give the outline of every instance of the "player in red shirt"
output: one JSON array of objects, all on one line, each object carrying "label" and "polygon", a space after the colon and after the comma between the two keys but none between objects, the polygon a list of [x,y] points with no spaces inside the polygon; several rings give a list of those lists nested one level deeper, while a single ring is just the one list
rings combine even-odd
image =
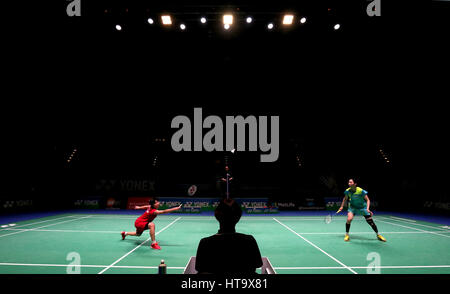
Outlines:
[{"label": "player in red shirt", "polygon": [[136,231],[134,232],[124,232],[126,231],[121,232],[122,238],[123,241],[126,236],[140,236],[145,230],[149,229],[152,242],[151,248],[160,250],[161,248],[156,241],[155,236],[155,226],[153,221],[159,214],[163,214],[172,212],[180,209],[182,205],[172,208],[164,210],[158,210],[160,203],[157,198],[149,200],[149,205],[139,206],[135,206],[135,209],[146,209],[146,212],[136,219],[135,223]]}]

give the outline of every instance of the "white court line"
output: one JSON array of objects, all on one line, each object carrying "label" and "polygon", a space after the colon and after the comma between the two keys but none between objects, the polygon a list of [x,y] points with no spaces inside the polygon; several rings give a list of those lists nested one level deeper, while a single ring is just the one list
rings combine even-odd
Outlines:
[{"label": "white court line", "polygon": [[[61,230],[41,229],[33,229],[33,231],[40,232],[53,232],[58,233],[56,232],[69,233],[89,233],[110,234],[120,234],[122,231],[104,231],[82,230]],[[434,231],[398,231],[388,232],[380,231],[380,233],[385,234],[427,234]],[[299,234],[304,235],[343,235],[343,232],[299,232]],[[373,230],[372,232],[352,232],[352,234],[374,234]],[[6,230],[11,231],[26,231],[30,229],[15,229],[11,228]],[[442,231],[435,231],[436,233],[440,233]]]},{"label": "white court line", "polygon": [[[107,270],[119,262],[133,252],[151,239],[151,237],[149,237],[149,238],[140,244],[132,250],[127,253],[118,259],[109,266],[104,269],[97,274],[102,274]],[[169,227],[181,218],[182,217],[179,217],[159,231],[154,234],[157,235]]]},{"label": "white court line", "polygon": [[[317,217],[286,217],[281,216],[277,217],[284,220],[302,220],[309,221],[307,220],[316,221],[324,221],[325,215],[322,217],[323,216]],[[203,220],[201,221],[210,220],[216,220],[214,216],[213,215],[209,216],[205,216],[207,215],[201,217],[197,216],[187,216],[183,215],[183,221],[188,220]],[[134,217],[123,217],[101,216],[94,216],[93,219],[135,219],[141,215],[137,215]],[[272,221],[272,215],[268,215],[267,217],[256,217],[258,216],[252,217],[241,217],[241,220],[268,220]],[[346,220],[346,217],[335,217],[336,220]],[[365,221],[365,219],[355,219],[352,221]],[[166,218],[161,216],[160,216],[160,218]]]},{"label": "white court line", "polygon": [[[33,231],[40,232],[53,232],[72,233],[97,233],[104,234],[102,233],[109,234],[119,234],[122,232],[120,231],[96,231],[88,230],[90,231],[84,230],[60,230],[42,229],[44,230],[38,229],[33,229]],[[8,231],[27,231],[27,229],[8,229]],[[417,233],[416,232],[413,232],[413,233]],[[421,232],[417,232],[418,233],[420,233]]]},{"label": "white court line", "polygon": [[397,220],[401,220],[411,222],[415,222],[413,223],[417,222],[414,220],[403,218],[401,218],[392,216],[390,216],[390,218],[397,219]]},{"label": "white court line", "polygon": [[[74,267],[97,268],[105,268],[109,266],[103,265],[85,265],[63,264],[38,264],[16,263],[0,263],[0,266],[18,266],[41,267]],[[348,268],[357,269],[369,269],[373,268],[390,269],[398,269],[419,268],[450,268],[450,265],[421,265],[419,266],[353,266]],[[341,267],[273,267],[274,269],[281,270],[306,270],[313,269],[311,270],[334,269],[338,269],[342,270],[347,268]],[[159,266],[111,266],[111,268],[116,268],[139,269],[157,269]],[[169,269],[185,269],[185,267],[166,267]]]},{"label": "white court line", "polygon": [[352,273],[357,274],[357,273],[337,259],[326,252],[316,245],[299,234],[293,230],[289,227],[282,223],[278,220],[276,218],[272,218],[281,225],[295,234],[323,253],[341,265],[345,268],[352,272]]},{"label": "white court line", "polygon": [[[0,263],[0,266],[15,266],[46,267],[76,267],[97,268],[105,268],[109,266],[105,265],[86,265],[64,264],[36,264],[16,263]],[[156,269],[159,267],[157,266],[111,266],[111,268],[121,268],[140,269]],[[166,267],[169,269],[184,269],[184,267]]]},{"label": "white court line", "polygon": [[[15,228],[27,226],[41,223],[57,220],[70,217],[75,217],[72,215],[68,216],[67,216],[59,218],[53,219],[42,221],[26,224],[21,225],[17,226],[15,226]],[[7,229],[1,229],[0,231],[5,230]]]},{"label": "white court line", "polygon": [[0,234],[0,238],[7,236],[8,236],[25,232],[32,231],[46,227],[47,227],[60,224],[69,222],[74,221],[91,217],[92,216],[85,216],[87,217],[78,218],[64,221],[51,224],[35,228],[31,229],[26,229],[12,233],[1,235]]},{"label": "white court line", "polygon": [[377,222],[382,222],[397,226],[398,226],[415,230],[432,234],[442,236],[449,238],[450,238],[450,235],[445,235],[433,232],[420,229],[408,226],[398,224],[390,222],[377,219]]},{"label": "white court line", "polygon": [[[431,266],[352,266],[349,268],[356,269],[371,269],[375,268],[386,269],[398,269],[419,268],[450,268],[450,265],[433,265]],[[282,270],[300,270],[311,269],[315,270],[330,269],[346,269],[342,267],[276,267],[273,269]]]},{"label": "white court line", "polygon": [[[408,223],[412,225],[423,226],[423,227],[427,227],[435,229],[441,230],[445,232],[446,231],[450,231],[449,229],[446,229],[444,228],[431,226],[417,223],[413,223],[400,220],[401,219],[396,218],[395,220],[405,222],[403,223]],[[382,219],[387,219],[383,217]],[[391,218],[393,218],[392,216]]]}]

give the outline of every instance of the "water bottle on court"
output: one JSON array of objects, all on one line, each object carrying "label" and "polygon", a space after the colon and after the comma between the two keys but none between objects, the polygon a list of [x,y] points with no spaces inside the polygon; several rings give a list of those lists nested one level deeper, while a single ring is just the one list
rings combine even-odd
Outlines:
[{"label": "water bottle on court", "polygon": [[158,273],[161,274],[166,274],[166,270],[167,268],[165,263],[164,260],[161,260],[161,262],[158,269]]}]

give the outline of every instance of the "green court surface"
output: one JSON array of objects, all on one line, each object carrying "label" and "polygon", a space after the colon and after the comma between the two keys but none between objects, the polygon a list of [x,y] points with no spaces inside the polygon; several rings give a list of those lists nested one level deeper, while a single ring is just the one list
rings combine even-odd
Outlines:
[{"label": "green court surface", "polygon": [[[195,256],[198,244],[201,238],[215,234],[219,225],[213,216],[160,215],[155,220],[157,240],[163,250],[151,250],[148,230],[140,237],[128,237],[123,241],[120,235],[121,230],[133,231],[136,215],[88,214],[63,214],[54,216],[25,221],[0,229],[0,274],[61,274],[70,273],[93,274],[157,274],[160,261],[164,259],[168,267],[167,274],[179,274],[183,272],[191,256]],[[365,274],[370,273],[393,274],[450,274],[450,228],[437,224],[385,215],[374,217],[380,232],[388,242],[379,241],[370,227],[362,217],[355,217],[351,227],[350,242],[344,242],[345,217],[341,216],[335,217],[332,223],[326,224],[322,216],[288,216],[262,215],[260,216],[243,216],[237,226],[237,232],[253,235],[258,243],[262,256],[268,257],[277,274]]]}]

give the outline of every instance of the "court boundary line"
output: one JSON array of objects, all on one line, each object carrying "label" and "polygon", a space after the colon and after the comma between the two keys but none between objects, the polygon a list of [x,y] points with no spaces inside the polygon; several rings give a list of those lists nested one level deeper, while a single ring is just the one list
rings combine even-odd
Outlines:
[{"label": "court boundary line", "polygon": [[[118,259],[109,266],[104,269],[97,274],[102,274],[107,270],[125,258],[133,252],[139,248],[145,243],[149,241],[151,238],[150,236],[148,239],[144,241],[136,247]],[[155,233],[155,236],[162,232],[168,228],[180,219],[182,218],[180,217],[179,217],[173,221],[159,231]]]},{"label": "court boundary line", "polygon": [[[416,222],[413,223],[401,220],[393,219],[394,221],[396,220],[404,223],[408,223],[408,224],[421,226],[426,227],[433,228],[438,230],[442,230],[444,232],[450,232],[450,229],[448,229],[440,227],[435,227],[428,225],[420,224]],[[382,219],[387,219],[384,217],[382,217]],[[438,223],[437,225],[439,225]],[[392,219],[392,216],[391,217]]]},{"label": "court boundary line", "polygon": [[393,225],[402,227],[412,229],[419,231],[425,232],[436,235],[445,237],[450,238],[450,235],[444,235],[437,233],[420,229],[403,225],[390,222],[378,219],[377,220],[377,221],[387,223]]},{"label": "court boundary line", "polygon": [[389,217],[394,219],[401,220],[405,221],[410,222],[416,223],[418,221],[411,219],[397,217],[390,215]]},{"label": "court boundary line", "polygon": [[358,273],[354,271],[346,265],[334,257],[329,254],[319,247],[307,239],[302,236],[286,225],[282,223],[275,218],[272,218],[281,225],[283,226],[290,231],[301,238],[308,243],[323,253],[347,269],[354,274],[356,274]]},{"label": "court boundary line", "polygon": [[47,225],[31,229],[23,229],[23,230],[11,233],[2,235],[0,235],[0,238],[7,236],[13,235],[25,232],[32,231],[46,227],[47,227],[60,224],[69,222],[84,219],[92,217],[90,216],[86,216],[84,217],[78,218],[64,221]]},{"label": "court boundary line", "polygon": [[[15,266],[46,267],[76,267],[97,268],[105,268],[109,266],[107,265],[87,265],[79,264],[81,265],[69,264],[37,264],[17,263],[0,263],[0,266]],[[156,269],[159,267],[157,266],[111,266],[111,268],[121,268],[140,269]],[[169,269],[184,269],[184,267],[166,267]]]},{"label": "court boundary line", "polygon": [[[62,217],[54,219],[42,221],[37,222],[33,223],[26,224],[13,226],[16,228],[19,227],[22,227],[30,225],[42,223],[51,221],[56,220],[57,220],[70,217],[77,217],[73,215],[69,215],[69,216]],[[0,230],[1,231],[9,229],[7,228],[3,228],[1,229]],[[37,219],[39,219],[38,217]]]},{"label": "court boundary line", "polygon": [[[419,268],[450,268],[450,265],[421,265],[419,266],[349,266],[349,268],[356,269],[372,269],[376,268],[385,269],[398,269]],[[343,267],[275,267],[275,269],[284,270],[299,270],[318,269],[338,269],[342,270],[346,268]]]},{"label": "court boundary line", "polygon": [[[73,233],[88,233],[111,234],[120,234],[122,231],[101,231],[103,230],[96,231],[88,230],[90,231],[82,230],[53,230],[49,229],[47,230],[37,229],[33,229],[33,231],[38,232],[50,232]],[[381,231],[378,233],[389,234],[424,234],[435,233],[439,233],[442,231],[385,231]],[[344,232],[299,232],[299,234],[306,235],[344,235]],[[19,229],[11,228],[5,230],[10,231],[27,231],[31,229]],[[352,234],[372,234],[375,232],[371,231],[372,232],[366,231],[368,232],[352,232]],[[445,233],[450,233],[450,232],[442,232]]]},{"label": "court boundary line", "polygon": [[[277,218],[281,218],[289,220],[302,220],[319,221],[323,221],[325,214],[324,216],[310,217],[298,217],[280,216]],[[215,219],[213,215],[197,216],[187,216],[184,215],[179,217],[183,217],[183,220],[203,220],[207,218]],[[273,215],[269,215],[265,217],[263,216],[245,217],[241,217],[241,220],[271,220],[272,217],[273,219]],[[97,216],[93,216],[93,219],[122,219],[126,220],[135,219],[141,215],[137,215],[133,217],[109,217]],[[346,220],[347,217],[342,217],[337,216],[339,217],[335,217],[335,219],[339,219]],[[355,219],[352,221],[365,221],[365,219]],[[173,215],[174,218],[177,215]],[[165,218],[169,217],[170,216],[166,216]]]},{"label": "court boundary line", "polygon": [[[104,265],[87,265],[79,264],[81,265],[67,264],[45,264],[37,263],[39,264],[21,263],[0,263],[0,266],[19,266],[42,267],[74,267],[97,268],[105,268],[110,266]],[[349,268],[354,269],[370,269],[374,268],[387,269],[405,269],[412,268],[410,269],[431,268],[450,268],[450,265],[411,265],[399,266],[391,265],[389,266],[349,266]],[[347,270],[347,268],[340,266],[332,267],[275,267],[271,266],[275,269],[280,270],[307,270],[311,269],[313,270],[332,269]],[[111,268],[140,269],[157,269],[159,266],[119,266],[115,265],[110,267]],[[166,267],[169,269],[185,269],[185,267]]]}]

